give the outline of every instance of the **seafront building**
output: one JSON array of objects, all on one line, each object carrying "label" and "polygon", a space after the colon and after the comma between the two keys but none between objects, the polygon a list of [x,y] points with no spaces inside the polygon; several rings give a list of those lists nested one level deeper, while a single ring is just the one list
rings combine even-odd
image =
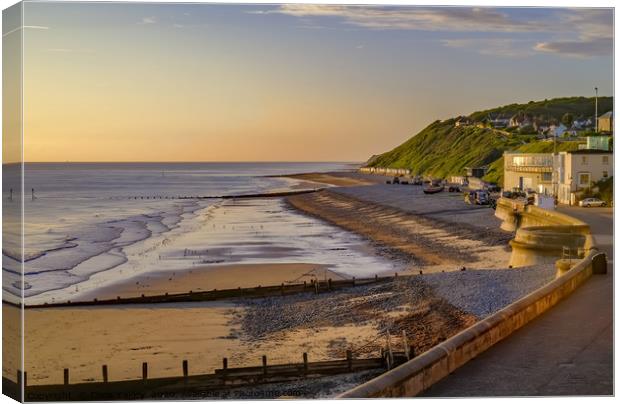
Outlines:
[{"label": "seafront building", "polygon": [[573,205],[577,203],[577,197],[579,193],[591,189],[596,182],[607,178],[613,175],[613,153],[607,150],[588,149],[565,152],[560,152],[556,157],[554,167],[558,177],[558,187],[557,194],[559,203]]},{"label": "seafront building", "polygon": [[557,195],[558,203],[573,205],[577,203],[579,194],[592,188],[596,182],[608,178],[613,175],[613,154],[610,150],[594,149],[586,149],[558,153],[554,156],[550,153],[526,153],[504,152],[504,189],[509,191],[516,190],[531,190],[543,195]]},{"label": "seafront building", "polygon": [[518,189],[521,190],[532,190],[542,194],[553,195],[553,154],[547,153],[532,153],[504,152],[504,189],[510,191]]},{"label": "seafront building", "polygon": [[609,133],[613,132],[613,113],[614,112],[610,111],[598,117],[598,131],[601,132],[609,132]]}]

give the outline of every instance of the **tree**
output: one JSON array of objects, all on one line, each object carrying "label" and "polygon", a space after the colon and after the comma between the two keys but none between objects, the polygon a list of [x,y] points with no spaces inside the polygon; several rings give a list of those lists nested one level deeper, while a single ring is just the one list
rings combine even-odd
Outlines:
[{"label": "tree", "polygon": [[565,113],[562,117],[561,121],[567,128],[571,128],[573,124],[574,120],[574,118],[572,114],[570,113]]}]

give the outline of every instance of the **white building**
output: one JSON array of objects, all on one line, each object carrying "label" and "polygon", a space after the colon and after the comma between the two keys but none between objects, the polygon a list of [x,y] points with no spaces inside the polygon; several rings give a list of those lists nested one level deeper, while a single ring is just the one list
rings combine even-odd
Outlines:
[{"label": "white building", "polygon": [[594,183],[613,175],[613,152],[602,150],[585,149],[566,152],[560,152],[554,160],[554,171],[557,176],[557,187],[558,203],[574,205],[577,201],[578,192],[590,189]]},{"label": "white building", "polygon": [[553,153],[530,153],[504,152],[504,189],[510,191],[518,189],[523,191],[530,190],[543,194],[552,194]]}]

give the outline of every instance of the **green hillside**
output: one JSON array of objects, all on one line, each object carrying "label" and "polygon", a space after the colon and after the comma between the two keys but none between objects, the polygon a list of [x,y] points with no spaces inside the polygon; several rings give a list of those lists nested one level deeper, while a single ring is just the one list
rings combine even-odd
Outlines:
[{"label": "green hillside", "polygon": [[[526,104],[512,104],[482,111],[475,112],[468,117],[474,120],[482,120],[490,116],[494,117],[498,115],[502,115],[506,117],[510,117],[517,114],[526,114],[533,117],[542,117],[548,119],[555,119],[559,121],[565,113],[570,113],[576,118],[593,118],[595,111],[595,101],[594,97],[565,97],[539,101],[531,101]],[[604,113],[613,109],[613,97],[598,97],[598,111],[599,115]]]},{"label": "green hillside", "polygon": [[[488,165],[490,169],[485,179],[489,181],[501,183],[503,174],[503,152],[509,150],[520,150],[526,152],[553,152],[553,143],[537,141],[534,134],[523,135],[491,128],[484,122],[490,117],[495,118],[500,115],[506,118],[517,114],[524,115],[547,122],[551,120],[561,120],[564,114],[571,113],[575,119],[593,117],[594,113],[594,99],[583,97],[568,97],[521,104],[514,104],[472,113],[469,117],[472,122],[465,125],[455,126],[457,118],[434,122],[404,143],[390,151],[373,157],[367,163],[368,167],[408,168],[415,174],[443,178],[452,175],[464,175],[464,167],[475,167]],[[599,97],[599,115],[612,109],[613,97]],[[577,149],[577,141],[558,142],[558,151]]]},{"label": "green hillside", "polygon": [[[504,158],[501,157],[489,165],[487,173],[483,179],[489,182],[496,183],[501,186],[503,186],[503,174]],[[552,153],[554,150],[554,146],[553,142],[538,141],[522,145],[514,150],[525,153]],[[564,142],[558,142],[556,145],[556,151],[566,151],[577,150],[580,142],[576,141],[568,141]]]},{"label": "green hillside", "polygon": [[369,166],[411,169],[413,173],[428,175],[435,177],[445,177],[449,175],[462,175],[464,167],[475,167],[489,164],[501,157],[504,150],[516,148],[524,142],[518,135],[508,135],[502,132],[487,128],[479,128],[475,126],[467,126],[455,127],[455,118],[444,121],[436,121],[406,142],[391,151],[378,156],[372,160]]}]

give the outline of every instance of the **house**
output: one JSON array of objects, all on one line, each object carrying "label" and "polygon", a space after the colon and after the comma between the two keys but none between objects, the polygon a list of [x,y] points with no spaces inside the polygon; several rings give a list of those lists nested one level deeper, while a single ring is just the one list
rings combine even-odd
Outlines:
[{"label": "house", "polygon": [[553,168],[553,155],[549,153],[530,153],[504,152],[504,190],[511,190],[517,189],[522,190],[533,190],[539,193],[549,195],[553,194],[552,180]]},{"label": "house", "polygon": [[610,111],[598,117],[598,131],[601,132],[609,132],[609,133],[613,132],[613,113],[614,112]]},{"label": "house", "polygon": [[469,118],[462,116],[458,118],[455,123],[455,127],[465,126],[473,124],[472,123],[472,122]]},{"label": "house", "polygon": [[488,122],[495,128],[504,128],[508,126],[510,121],[510,119],[504,117],[500,116],[496,116],[495,118],[491,118],[489,115]]},{"label": "house", "polygon": [[558,182],[557,190],[558,202],[565,204],[574,205],[577,201],[577,197],[579,192],[590,189],[594,183],[613,175],[613,153],[605,150],[587,149],[564,152],[560,152],[554,160],[554,170],[557,174]]},{"label": "house", "polygon": [[530,126],[532,125],[532,121],[529,116],[520,114],[517,114],[510,118],[508,125],[510,127],[521,127]]},{"label": "house", "polygon": [[564,124],[561,124],[557,125],[552,125],[549,127],[549,131],[548,135],[551,137],[558,137],[562,136],[566,131],[567,133],[567,128]]}]

